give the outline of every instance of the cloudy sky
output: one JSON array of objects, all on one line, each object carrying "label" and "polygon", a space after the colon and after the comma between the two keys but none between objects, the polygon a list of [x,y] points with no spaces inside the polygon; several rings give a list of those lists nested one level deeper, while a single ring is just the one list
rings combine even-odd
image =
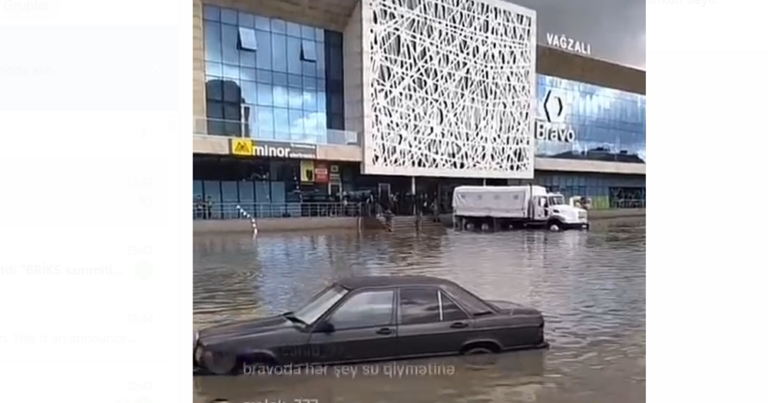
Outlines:
[{"label": "cloudy sky", "polygon": [[646,61],[645,54],[645,0],[509,0],[513,3],[537,10],[539,43],[546,43],[546,33],[563,34],[575,40],[581,40],[590,44],[593,57],[644,69]]}]

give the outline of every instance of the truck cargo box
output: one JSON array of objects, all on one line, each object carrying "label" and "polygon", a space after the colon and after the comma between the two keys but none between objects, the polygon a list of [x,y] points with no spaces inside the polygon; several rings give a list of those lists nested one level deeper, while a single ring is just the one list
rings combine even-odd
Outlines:
[{"label": "truck cargo box", "polygon": [[[537,186],[501,186],[497,187],[485,186],[459,186],[453,191],[453,206],[454,214],[458,216],[473,217],[522,218],[528,217],[529,201],[532,194],[541,189]],[[542,188],[543,192],[547,191]]]}]

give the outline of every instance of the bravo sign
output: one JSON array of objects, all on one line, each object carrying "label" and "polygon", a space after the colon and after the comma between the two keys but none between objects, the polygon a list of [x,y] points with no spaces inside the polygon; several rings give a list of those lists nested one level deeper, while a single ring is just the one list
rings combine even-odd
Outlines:
[{"label": "bravo sign", "polygon": [[565,122],[565,104],[563,99],[558,95],[554,94],[552,90],[548,90],[542,102],[541,108],[544,116],[540,116],[535,123],[535,138],[539,140],[565,142],[571,142],[575,141],[575,133],[572,127]]}]

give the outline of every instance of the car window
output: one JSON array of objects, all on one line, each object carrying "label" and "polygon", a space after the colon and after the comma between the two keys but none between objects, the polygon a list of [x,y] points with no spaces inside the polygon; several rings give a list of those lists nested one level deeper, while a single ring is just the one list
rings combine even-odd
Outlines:
[{"label": "car window", "polygon": [[440,321],[440,312],[438,298],[438,290],[425,288],[405,288],[400,290],[400,324],[404,325],[415,324],[434,323]]},{"label": "car window", "polygon": [[464,307],[466,309],[467,309],[472,315],[494,310],[490,306],[476,296],[460,287],[451,285],[447,287],[448,292],[455,298],[457,298]]},{"label": "car window", "polygon": [[468,319],[468,315],[445,294],[441,292],[442,312],[442,321],[451,321],[449,322],[464,320]]},{"label": "car window", "polygon": [[379,291],[365,291],[353,295],[338,308],[331,316],[330,321],[337,330],[344,329],[368,327],[385,326],[391,324],[394,294],[393,290],[381,290]]}]

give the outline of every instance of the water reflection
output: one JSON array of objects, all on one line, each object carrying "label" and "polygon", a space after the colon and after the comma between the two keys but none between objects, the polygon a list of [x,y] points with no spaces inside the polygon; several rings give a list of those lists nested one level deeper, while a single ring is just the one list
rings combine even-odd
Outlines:
[{"label": "water reflection", "polygon": [[234,402],[302,398],[317,399],[321,402],[398,401],[502,402],[519,401],[578,402],[610,401],[637,402],[645,401],[645,222],[628,226],[614,223],[596,226],[592,232],[520,232],[486,235],[443,231],[419,235],[335,233],[264,235],[255,240],[247,236],[196,237],[194,248],[194,325],[198,327],[228,319],[270,314],[297,306],[335,277],[364,274],[427,274],[449,278],[486,297],[518,301],[539,308],[545,313],[551,350],[499,355],[494,365],[478,367],[459,358],[419,361],[399,365],[453,366],[453,374],[388,377],[382,369],[377,376],[362,376],[362,366],[356,376],[330,374],[274,377],[241,377],[235,378],[195,377],[195,398],[201,401],[225,397]]}]

